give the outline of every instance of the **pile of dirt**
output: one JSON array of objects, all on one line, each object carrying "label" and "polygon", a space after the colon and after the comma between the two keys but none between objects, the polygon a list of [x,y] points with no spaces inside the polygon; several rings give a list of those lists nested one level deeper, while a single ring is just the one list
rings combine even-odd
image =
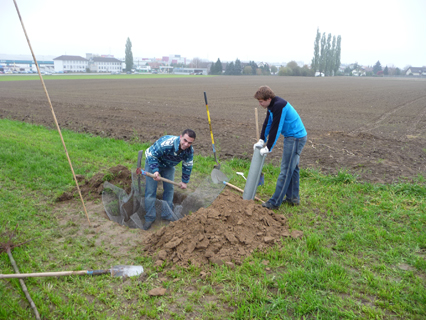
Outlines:
[{"label": "pile of dirt", "polygon": [[[153,228],[144,234],[142,241],[147,254],[156,257],[156,265],[160,265],[165,261],[171,262],[176,265],[184,266],[193,265],[200,266],[210,263],[221,265],[226,263],[230,266],[241,263],[244,259],[255,251],[263,251],[276,245],[283,246],[281,239],[287,237],[298,238],[302,236],[302,232],[295,230],[290,233],[286,217],[267,209],[252,200],[243,200],[241,194],[236,194],[228,190],[224,190],[209,207],[200,209],[194,213],[163,227],[157,231]],[[108,181],[112,184],[124,189],[129,195],[131,191],[131,171],[122,165],[110,168],[106,174],[100,173],[95,175],[89,180],[81,176],[77,176],[83,198],[91,197],[95,199],[100,198],[102,194],[104,181]],[[71,192],[66,192],[59,197],[57,201],[66,201],[78,196],[76,186]]]},{"label": "pile of dirt", "polygon": [[196,212],[170,224],[147,237],[143,242],[146,253],[156,257],[156,265],[160,265],[166,260],[180,266],[194,265],[199,266],[209,263],[221,265],[226,264],[230,266],[234,264],[241,264],[244,258],[256,251],[263,251],[276,245],[282,246],[281,238],[289,237],[298,238],[303,236],[303,232],[295,230],[290,233],[286,218],[267,209],[251,200],[243,200],[241,196],[228,191],[223,191],[215,201],[207,208],[201,208]]},{"label": "pile of dirt", "polygon": [[[118,165],[109,169],[107,173],[99,173],[94,175],[90,180],[86,179],[83,175],[76,175],[77,180],[79,184],[80,191],[84,199],[90,198],[94,200],[102,197],[103,185],[104,182],[107,181],[114,185],[123,189],[129,194],[131,191],[131,174],[130,170],[126,167],[122,165]],[[58,202],[70,200],[74,197],[78,197],[77,187],[75,187],[70,191],[65,192],[57,198]]]}]

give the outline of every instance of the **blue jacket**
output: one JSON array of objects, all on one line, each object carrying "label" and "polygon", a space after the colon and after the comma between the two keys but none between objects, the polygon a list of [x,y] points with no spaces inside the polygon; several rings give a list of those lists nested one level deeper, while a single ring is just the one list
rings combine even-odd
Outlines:
[{"label": "blue jacket", "polygon": [[192,146],[184,150],[179,150],[180,140],[180,136],[176,136],[166,135],[157,140],[151,147],[146,150],[145,155],[146,158],[145,163],[149,165],[152,173],[158,172],[160,168],[165,168],[175,166],[182,161],[182,182],[187,183],[189,182],[193,164],[193,157],[194,151]]},{"label": "blue jacket", "polygon": [[267,109],[268,111],[262,129],[260,138],[265,141],[267,136],[267,146],[270,152],[278,140],[280,132],[285,137],[289,137],[300,138],[305,137],[307,133],[302,121],[296,110],[285,100],[275,95]]}]

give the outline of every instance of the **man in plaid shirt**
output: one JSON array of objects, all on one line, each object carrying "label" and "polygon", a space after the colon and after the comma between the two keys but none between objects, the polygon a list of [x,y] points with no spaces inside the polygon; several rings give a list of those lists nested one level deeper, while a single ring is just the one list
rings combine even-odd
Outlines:
[{"label": "man in plaid shirt", "polygon": [[[144,230],[148,230],[156,218],[156,212],[155,205],[157,189],[157,183],[161,177],[174,181],[175,166],[182,162],[182,180],[179,184],[181,189],[186,189],[189,181],[193,165],[193,157],[194,151],[192,145],[196,137],[195,131],[187,129],[179,136],[166,135],[157,140],[151,147],[146,150],[145,171],[154,174],[154,178],[146,176],[145,201],[145,205],[146,213],[145,217]],[[174,189],[172,184],[163,181],[163,199],[169,206],[173,212],[173,201]],[[174,220],[170,215],[161,217],[166,220]],[[138,167],[136,173],[140,174],[142,172]]]}]

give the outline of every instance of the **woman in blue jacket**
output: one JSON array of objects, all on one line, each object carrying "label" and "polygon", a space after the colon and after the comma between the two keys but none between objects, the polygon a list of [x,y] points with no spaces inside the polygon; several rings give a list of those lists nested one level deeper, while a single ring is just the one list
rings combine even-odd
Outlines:
[{"label": "woman in blue jacket", "polygon": [[272,151],[281,133],[284,137],[284,143],[281,169],[273,196],[261,206],[271,209],[276,209],[284,202],[291,205],[300,205],[299,186],[299,161],[302,150],[307,140],[307,132],[299,115],[290,103],[280,97],[276,96],[272,90],[267,86],[261,86],[257,91],[253,97],[259,101],[260,106],[267,110],[267,114],[263,124],[260,139],[253,147],[261,148],[259,153],[263,156]]}]

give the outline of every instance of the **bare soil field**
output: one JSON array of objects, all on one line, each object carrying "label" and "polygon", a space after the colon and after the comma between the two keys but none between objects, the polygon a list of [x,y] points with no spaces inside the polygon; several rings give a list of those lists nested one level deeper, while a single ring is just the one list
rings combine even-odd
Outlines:
[{"label": "bare soil field", "polygon": [[[361,181],[387,183],[413,179],[419,175],[426,176],[426,81],[421,79],[365,78],[345,77],[323,78],[239,76],[198,77],[194,76],[185,78],[149,79],[75,80],[44,80],[60,127],[64,129],[127,140],[139,138],[143,142],[152,142],[164,134],[178,135],[186,128],[192,128],[198,134],[194,146],[196,153],[203,155],[213,155],[212,146],[203,92],[207,93],[214,138],[220,161],[234,157],[252,159],[252,146],[256,141],[255,108],[258,108],[260,129],[266,113],[253,97],[258,87],[265,84],[270,86],[276,94],[289,101],[300,114],[308,132],[308,142],[303,150],[300,167],[305,168],[316,168],[325,173],[336,173],[343,168],[357,175]],[[55,128],[52,113],[40,81],[0,82],[0,118],[13,119]],[[279,163],[282,151],[282,136],[273,151],[267,158],[267,162]]]}]

